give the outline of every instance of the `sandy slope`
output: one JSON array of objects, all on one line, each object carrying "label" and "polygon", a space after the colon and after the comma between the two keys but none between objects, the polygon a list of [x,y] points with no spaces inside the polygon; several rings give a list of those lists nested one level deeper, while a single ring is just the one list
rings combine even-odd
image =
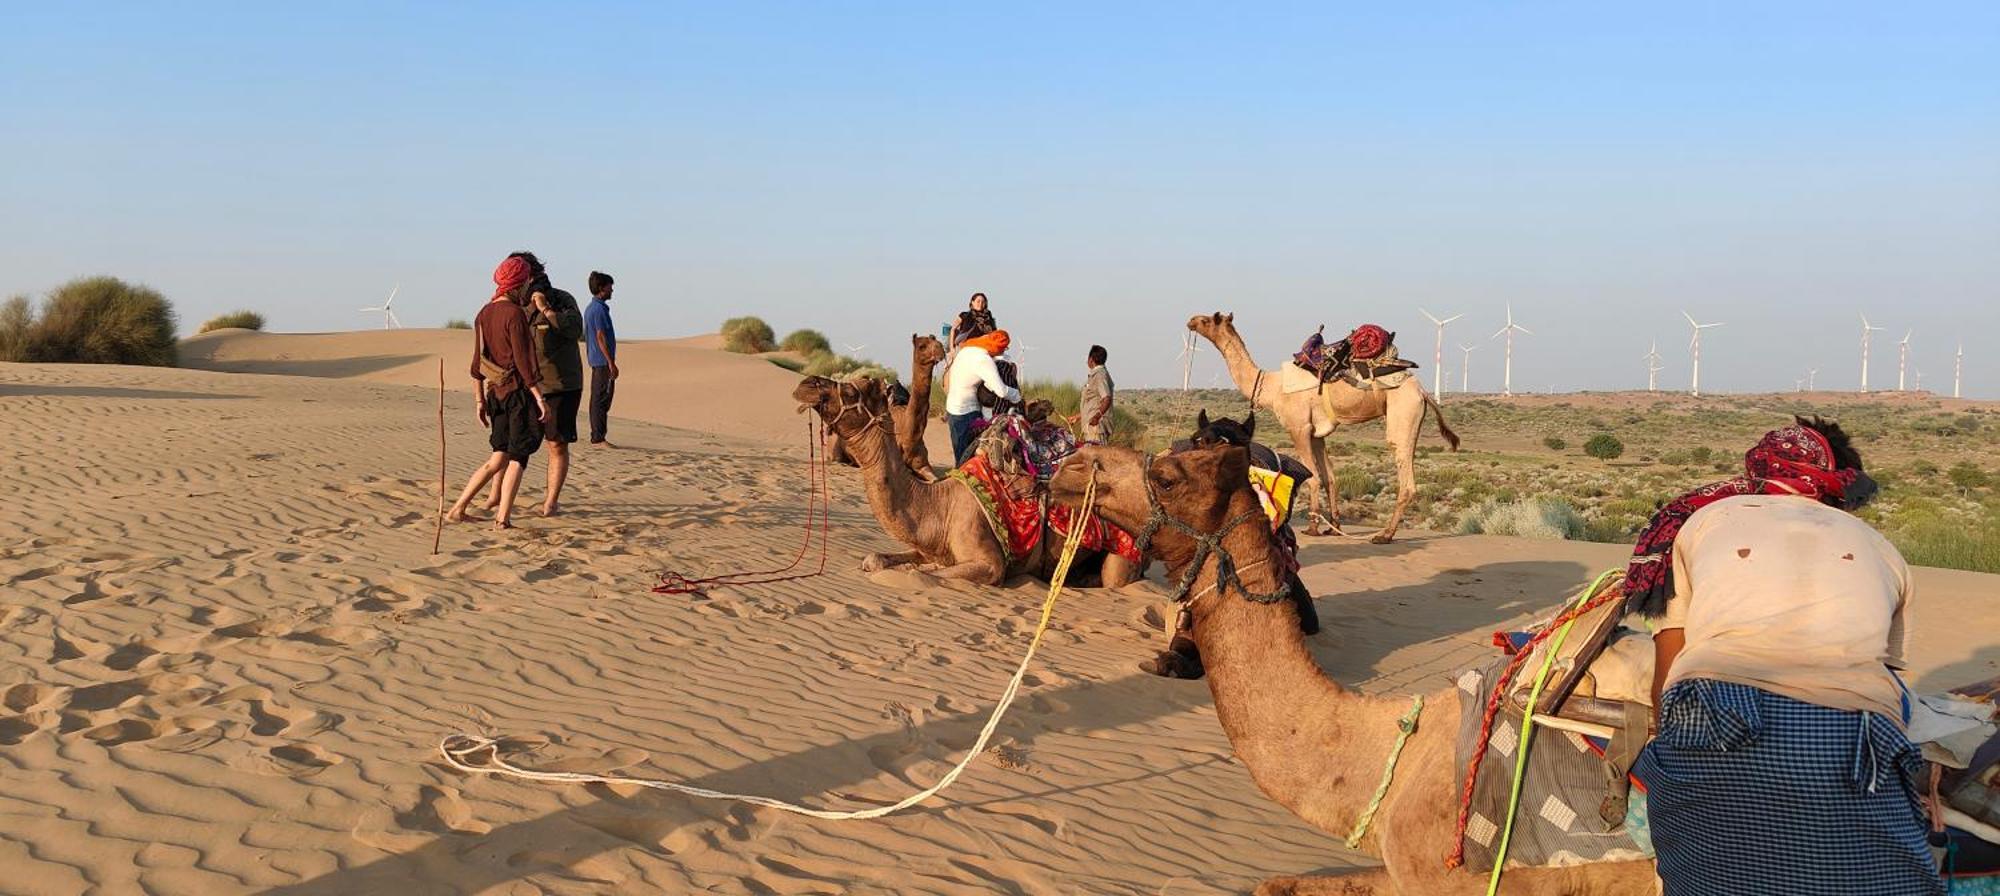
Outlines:
[{"label": "sandy slope", "polygon": [[[227,334],[192,341],[188,354],[215,370],[309,373],[322,377],[0,364],[0,418],[14,435],[0,457],[0,730],[0,893],[318,893],[1231,893],[1267,875],[1367,863],[1261,797],[1232,758],[1201,684],[1156,681],[1132,670],[1151,638],[1152,587],[1072,594],[998,746],[929,808],[874,822],[826,822],[667,795],[465,778],[435,761],[436,740],[461,729],[509,734],[531,764],[683,779],[811,802],[892,800],[938,775],[972,739],[1024,643],[1039,589],[947,587],[918,574],[858,574],[858,554],[885,546],[849,472],[838,471],[828,575],[800,583],[719,590],[703,600],[649,594],[656,570],[713,571],[780,564],[797,552],[802,450],[786,373],[762,362],[671,343],[634,344],[619,408],[659,423],[622,422],[620,451],[580,450],[569,516],[503,536],[454,527],[440,556],[429,555],[436,477],[434,394],[435,364],[464,334],[410,332],[289,337]],[[1619,556],[1617,547],[1421,535],[1391,547],[1321,540],[1305,550],[1327,629],[1315,650],[1335,677],[1371,690],[1427,687],[1489,653],[1489,631],[1523,619]],[[1916,649],[1924,686],[1996,674],[1994,577],[1924,570]],[[464,394],[453,393],[448,413],[454,482],[485,453]]]}]

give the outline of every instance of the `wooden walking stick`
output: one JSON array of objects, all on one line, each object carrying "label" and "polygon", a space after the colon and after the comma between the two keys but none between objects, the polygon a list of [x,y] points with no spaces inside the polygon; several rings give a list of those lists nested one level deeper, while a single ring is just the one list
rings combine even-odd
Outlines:
[{"label": "wooden walking stick", "polygon": [[437,415],[438,422],[439,464],[438,506],[434,521],[434,538],[432,555],[439,553],[441,546],[442,526],[447,499],[446,460],[444,395],[445,387],[445,359],[441,356],[439,360]]}]

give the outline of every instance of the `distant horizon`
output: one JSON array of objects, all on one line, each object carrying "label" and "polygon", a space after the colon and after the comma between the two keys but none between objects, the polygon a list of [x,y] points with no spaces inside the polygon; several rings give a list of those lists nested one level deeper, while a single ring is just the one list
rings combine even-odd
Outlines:
[{"label": "distant horizon", "polygon": [[[1967,397],[2000,398],[2000,5],[1950,2],[1916,8],[1779,4],[1664,9],[1450,4],[1413,14],[1377,7],[1021,4],[1002,10],[905,6],[496,8],[151,6],[22,9],[2,113],[15,127],[0,156],[13,214],[0,219],[0,294],[40,295],[69,278],[101,272],[156,287],[174,301],[186,328],[239,307],[261,311],[277,331],[359,328],[394,286],[406,324],[472,317],[505,253],[528,248],[577,296],[592,269],[618,278],[614,312],[624,333],[710,332],[726,317],[754,313],[782,332],[808,326],[894,366],[910,333],[937,333],[975,291],[987,293],[1031,369],[1080,376],[1086,346],[1104,343],[1121,385],[1177,387],[1183,323],[1192,314],[1231,310],[1258,361],[1275,365],[1316,327],[1387,326],[1430,383],[1435,333],[1418,309],[1449,317],[1445,372],[1457,380],[1460,344],[1473,344],[1472,388],[1499,392],[1505,308],[1533,333],[1515,343],[1515,389],[1643,387],[1649,344],[1664,356],[1659,384],[1685,390],[1690,376],[1686,315],[1724,325],[1703,334],[1704,392],[1782,392],[1816,366],[1822,392],[1858,387],[1860,315],[1877,324],[1870,387],[1895,383],[1897,341],[1912,330],[1910,359],[1932,391],[1947,391],[1962,338]],[[1190,380],[1218,381],[1221,366],[1204,344]],[[522,65],[496,64],[494,47],[522,46]]]}]

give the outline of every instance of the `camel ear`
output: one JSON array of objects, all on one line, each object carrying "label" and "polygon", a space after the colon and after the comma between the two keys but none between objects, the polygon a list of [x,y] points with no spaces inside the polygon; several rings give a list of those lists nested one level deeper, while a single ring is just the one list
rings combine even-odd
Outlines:
[{"label": "camel ear", "polygon": [[913,333],[911,336],[913,346],[920,345],[922,337],[921,334],[917,334]]},{"label": "camel ear", "polygon": [[1245,417],[1243,421],[1243,427],[1245,432],[1246,438],[1254,438],[1256,417],[1254,411]]},{"label": "camel ear", "polygon": [[1197,432],[1203,431],[1209,428],[1210,424],[1210,420],[1204,408],[1198,413],[1197,424]]},{"label": "camel ear", "polygon": [[1229,323],[1233,323],[1233,313],[1223,314],[1222,317],[1223,321]]},{"label": "camel ear", "polygon": [[1226,490],[1236,484],[1247,482],[1249,465],[1247,448],[1233,447],[1224,451],[1217,468],[1217,482]]}]

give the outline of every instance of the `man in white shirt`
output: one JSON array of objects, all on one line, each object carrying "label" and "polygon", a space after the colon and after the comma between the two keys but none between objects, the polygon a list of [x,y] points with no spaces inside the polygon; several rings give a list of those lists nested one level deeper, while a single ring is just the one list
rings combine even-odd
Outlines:
[{"label": "man in white shirt", "polygon": [[1929,852],[1914,783],[1922,756],[1903,734],[1910,699],[1893,670],[1903,667],[1911,578],[1904,560],[1884,537],[1850,513],[1874,493],[1857,454],[1838,425],[1815,418],[1771,433],[1746,455],[1746,476],[1706,486],[1665,506],[1643,535],[1627,583],[1628,605],[1649,619],[1656,641],[1656,734],[1632,770],[1647,786],[1650,828],[1666,896],[1754,893],[1932,896],[1946,892]]},{"label": "man in white shirt", "polygon": [[978,394],[981,386],[1008,401],[1019,401],[1021,396],[1018,390],[1004,383],[994,359],[1005,352],[1010,344],[1009,334],[1003,329],[969,339],[961,344],[954,356],[947,375],[945,404],[946,420],[951,440],[955,466],[964,464],[974,444],[973,424],[984,417]]}]

